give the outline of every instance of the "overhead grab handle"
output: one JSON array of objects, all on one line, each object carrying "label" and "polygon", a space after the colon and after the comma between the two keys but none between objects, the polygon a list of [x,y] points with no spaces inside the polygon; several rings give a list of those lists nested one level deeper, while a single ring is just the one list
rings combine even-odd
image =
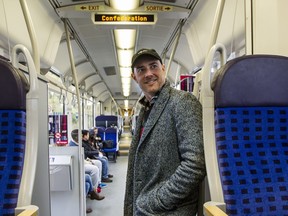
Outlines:
[{"label": "overhead grab handle", "polygon": [[29,74],[29,81],[30,87],[29,91],[26,96],[26,111],[27,121],[26,119],[27,130],[25,154],[24,166],[18,200],[17,208],[31,205],[32,195],[35,177],[37,160],[38,144],[38,90],[38,85],[37,72],[32,58],[27,48],[22,45],[16,45],[12,51],[12,63],[15,68],[19,68],[19,64],[18,58],[19,54],[23,54],[27,62]]},{"label": "overhead grab handle", "polygon": [[206,58],[202,71],[202,87],[203,85],[201,92],[202,95],[207,97],[208,96],[213,96],[213,93],[211,89],[211,71],[213,63],[214,60],[217,52],[219,52],[220,56],[220,66],[223,66],[227,61],[227,57],[225,45],[218,43],[214,45],[213,45],[210,50],[207,57]]}]

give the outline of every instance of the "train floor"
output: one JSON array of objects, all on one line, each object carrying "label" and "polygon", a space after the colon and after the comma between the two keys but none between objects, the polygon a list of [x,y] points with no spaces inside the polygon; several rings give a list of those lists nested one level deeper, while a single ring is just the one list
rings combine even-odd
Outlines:
[{"label": "train floor", "polygon": [[[89,216],[118,216],[123,216],[125,186],[127,169],[128,157],[126,154],[121,154],[117,158],[117,162],[109,161],[109,173],[113,174],[113,183],[106,183],[107,187],[103,188],[100,194],[106,197],[102,201],[91,200],[87,197],[86,206],[88,208],[90,208],[94,211],[86,215]],[[120,148],[121,146],[121,140],[127,144],[127,142],[131,141],[131,133],[127,130],[124,129],[124,132],[121,137],[120,142]]]}]

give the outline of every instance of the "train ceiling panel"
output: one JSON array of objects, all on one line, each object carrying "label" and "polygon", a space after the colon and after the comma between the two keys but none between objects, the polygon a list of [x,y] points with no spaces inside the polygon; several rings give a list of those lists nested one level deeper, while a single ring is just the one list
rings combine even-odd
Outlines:
[{"label": "train ceiling panel", "polygon": [[[93,94],[98,100],[100,96],[102,100],[112,95],[118,105],[122,106],[124,99],[129,99],[130,108],[136,103],[141,94],[141,90],[132,79],[131,84],[130,96],[125,97],[122,92],[120,72],[114,38],[113,29],[135,29],[138,31],[134,51],[144,47],[156,49],[160,54],[166,53],[166,57],[169,58],[176,36],[180,23],[189,18],[193,6],[197,0],[157,0],[152,1],[144,0],[140,0],[142,6],[135,10],[144,14],[148,14],[147,9],[151,10],[150,13],[156,14],[157,22],[152,25],[118,25],[93,24],[91,16],[96,12],[100,13],[95,8],[90,10],[88,6],[99,6],[101,13],[109,12],[111,9],[106,1],[57,0],[49,0],[51,4],[60,18],[66,18],[73,39],[73,49],[81,50],[84,53],[76,57],[75,62],[89,61],[89,63],[76,66],[78,77],[82,78],[90,74],[98,74],[98,78],[104,81],[99,84],[93,85],[99,81],[92,82],[95,76],[90,76],[84,80],[86,90],[93,90]],[[64,40],[58,52],[55,65],[63,74],[71,72],[68,57],[66,44]],[[63,66],[63,61],[67,61],[67,66]],[[189,47],[186,46],[185,54]],[[192,57],[188,53],[187,58]],[[66,60],[63,59],[66,54]]]}]

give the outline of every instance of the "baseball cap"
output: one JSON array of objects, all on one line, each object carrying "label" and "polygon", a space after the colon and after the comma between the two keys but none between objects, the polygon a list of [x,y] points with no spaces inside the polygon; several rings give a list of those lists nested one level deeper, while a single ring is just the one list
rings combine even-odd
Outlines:
[{"label": "baseball cap", "polygon": [[136,52],[133,56],[132,59],[132,63],[131,61],[132,65],[131,66],[133,70],[133,68],[135,63],[139,58],[140,57],[144,55],[149,55],[159,60],[161,63],[162,65],[162,60],[158,53],[153,49],[149,49],[143,48],[145,49],[141,49]]}]

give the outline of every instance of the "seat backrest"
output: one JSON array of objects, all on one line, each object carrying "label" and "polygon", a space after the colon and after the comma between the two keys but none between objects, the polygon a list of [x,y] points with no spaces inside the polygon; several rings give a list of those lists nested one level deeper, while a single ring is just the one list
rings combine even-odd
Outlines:
[{"label": "seat backrest", "polygon": [[0,188],[0,215],[14,215],[14,212],[17,205],[18,196],[23,168],[25,151],[26,129],[26,94],[29,88],[28,82],[23,73],[16,69],[7,61],[0,59]]},{"label": "seat backrest", "polygon": [[111,128],[106,128],[105,133],[105,140],[112,140],[113,142],[113,148],[117,148],[118,138],[118,129],[113,127],[109,127]]},{"label": "seat backrest", "polygon": [[96,127],[103,127],[107,128],[113,126],[118,126],[118,116],[110,115],[100,115],[95,117],[95,121]]},{"label": "seat backrest", "polygon": [[110,127],[116,127],[114,126],[118,127],[118,116],[111,115],[107,115],[105,116],[107,123],[107,128]]},{"label": "seat backrest", "polygon": [[104,116],[97,116],[95,119],[96,128],[97,127],[102,127],[106,128],[106,122],[104,118],[102,117]]},{"label": "seat backrest", "polygon": [[214,92],[215,106],[215,129],[216,151],[221,182],[226,210],[227,215],[288,215],[288,120],[288,57],[265,55],[254,55],[241,57],[230,61],[215,73],[212,83],[212,88]]}]

